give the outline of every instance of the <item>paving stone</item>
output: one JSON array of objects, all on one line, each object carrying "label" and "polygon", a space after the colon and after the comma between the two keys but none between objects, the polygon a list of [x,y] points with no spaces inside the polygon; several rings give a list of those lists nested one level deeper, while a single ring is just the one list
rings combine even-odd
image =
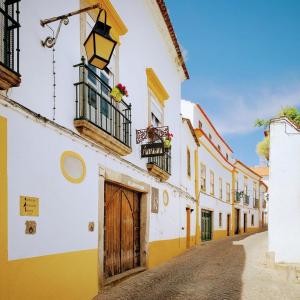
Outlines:
[{"label": "paving stone", "polygon": [[267,268],[266,262],[267,242],[267,232],[250,235],[245,235],[217,241],[207,242],[192,249],[160,266],[144,272],[125,280],[113,287],[106,287],[94,300],[132,299],[136,300],[179,299],[226,300],[244,299],[249,300],[285,299],[289,300],[300,299],[300,285],[287,282],[285,274],[275,269]]}]

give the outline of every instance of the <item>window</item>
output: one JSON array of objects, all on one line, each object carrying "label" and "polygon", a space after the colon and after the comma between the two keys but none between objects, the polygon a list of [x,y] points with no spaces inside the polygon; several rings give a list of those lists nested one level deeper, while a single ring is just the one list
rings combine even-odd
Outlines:
[{"label": "window", "polygon": [[[19,77],[15,83],[11,77],[19,76],[19,30],[20,26],[19,21],[19,0],[11,1],[4,0],[0,0],[0,63],[6,68],[10,71],[16,72],[16,74],[9,76],[6,74],[6,70],[1,70],[0,75],[4,74],[3,80],[4,81],[0,80],[0,89],[6,89],[10,87],[19,85],[20,81]],[[4,86],[1,85],[4,84]]]},{"label": "window", "polygon": [[201,171],[200,186],[201,190],[205,192],[206,190],[206,166],[203,164],[201,164],[201,169],[200,173]]},{"label": "window", "polygon": [[214,172],[212,171],[210,171],[210,194],[213,195],[214,195]]},{"label": "window", "polygon": [[202,127],[202,122],[200,121],[198,121],[198,126],[200,130]]},{"label": "window", "polygon": [[257,199],[257,183],[255,182],[253,182],[253,198],[254,200]]},{"label": "window", "polygon": [[217,147],[220,152],[221,150],[221,148],[219,144]]},{"label": "window", "polygon": [[212,137],[210,133],[209,135],[209,139],[212,140]]},{"label": "window", "polygon": [[230,159],[229,158],[228,154],[226,152],[226,160]]},{"label": "window", "polygon": [[222,194],[223,190],[222,189],[222,179],[223,178],[219,177],[219,198],[222,199]]},{"label": "window", "polygon": [[254,215],[252,213],[251,220],[251,226],[254,226]]},{"label": "window", "polygon": [[163,109],[159,102],[151,91],[149,89],[150,98],[151,114],[151,118],[150,122],[153,127],[158,127],[163,126]]},{"label": "window", "polygon": [[244,195],[248,195],[248,178],[246,177],[244,177]]},{"label": "window", "polygon": [[219,227],[222,227],[222,213],[219,213]]},{"label": "window", "polygon": [[229,202],[230,202],[230,184],[228,183],[226,183],[226,201]]},{"label": "window", "polygon": [[[100,122],[107,122],[107,119],[111,117],[110,115],[109,108],[111,102],[110,93],[110,87],[115,86],[115,82],[116,66],[118,58],[118,46],[116,46],[111,58],[109,65],[102,70],[99,69],[92,65],[88,65],[88,72],[87,77],[90,87],[88,90],[88,102],[91,107],[95,112],[99,111],[101,115]],[[86,31],[86,35],[87,37],[95,24],[92,18],[87,14]]]},{"label": "window", "polygon": [[187,149],[187,174],[190,178],[191,174],[191,158],[190,151],[191,150]]}]

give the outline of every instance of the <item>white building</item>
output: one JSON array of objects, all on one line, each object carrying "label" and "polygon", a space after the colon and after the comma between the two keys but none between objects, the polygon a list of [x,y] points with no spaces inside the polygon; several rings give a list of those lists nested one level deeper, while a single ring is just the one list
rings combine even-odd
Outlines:
[{"label": "white building", "polygon": [[274,254],[275,263],[300,263],[300,241],[299,237],[300,233],[300,154],[300,130],[286,118],[281,118],[272,120],[270,127],[270,162],[269,191],[269,251]]},{"label": "white building", "polygon": [[[62,25],[55,47],[51,49],[42,46],[40,42],[57,30],[58,22],[42,27],[39,20],[68,13],[95,4],[92,0],[68,1],[62,5],[61,1],[53,0],[50,6],[47,1],[29,0],[20,2],[10,1],[7,18],[15,18],[22,26],[19,32],[14,31],[15,44],[0,43],[0,84],[2,91],[0,97],[0,185],[0,299],[45,299],[45,295],[52,299],[91,299],[96,295],[103,284],[130,270],[152,267],[180,253],[196,242],[196,209],[194,155],[198,146],[188,122],[182,120],[180,113],[181,85],[188,75],[164,2],[132,0],[128,1],[106,0],[99,1],[107,13],[108,24],[112,26],[112,37],[118,42],[107,70],[101,71],[85,64],[81,57],[85,57],[84,41],[93,27],[98,13],[96,9],[70,17],[68,26]],[[150,137],[146,130],[135,132],[150,126],[165,128],[154,133],[167,134],[167,127],[174,135],[171,149],[163,156],[141,159],[141,143],[145,143]],[[126,85],[130,97],[118,105],[110,96],[110,88],[120,82]],[[187,158],[187,148],[190,152],[189,167],[190,177],[186,182],[181,175],[187,172],[187,163],[177,163]],[[19,71],[17,67],[17,50],[20,44]],[[5,29],[4,19],[0,17],[0,30]],[[146,134],[146,138],[139,144],[135,139]],[[13,53],[16,65],[11,64]]]},{"label": "white building", "polygon": [[201,240],[217,239],[231,235],[258,231],[261,226],[261,208],[260,194],[262,182],[260,176],[242,163],[233,159],[233,151],[216,129],[213,124],[204,111],[199,105],[189,101],[182,100],[181,104],[182,108],[182,114],[191,120],[200,144],[198,157],[199,165],[200,190],[199,199],[199,223],[201,223]]}]

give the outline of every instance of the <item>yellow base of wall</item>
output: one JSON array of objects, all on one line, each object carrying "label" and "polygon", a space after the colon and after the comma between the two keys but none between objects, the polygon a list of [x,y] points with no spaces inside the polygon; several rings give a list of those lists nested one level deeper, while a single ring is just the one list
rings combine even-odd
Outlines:
[{"label": "yellow base of wall", "polygon": [[218,231],[214,231],[213,234],[213,240],[216,240],[227,237],[227,231],[225,230],[216,230]]},{"label": "yellow base of wall", "polygon": [[98,291],[98,254],[96,249],[90,250],[38,257],[12,261],[1,263],[0,274],[0,281],[7,283],[1,287],[0,294],[0,299],[11,300],[15,300],[19,299],[26,300],[33,300],[37,299],[50,300],[76,300],[91,299],[97,295]]},{"label": "yellow base of wall", "polygon": [[246,229],[246,233],[255,233],[261,230],[260,229],[259,227],[251,227]]},{"label": "yellow base of wall", "polygon": [[[155,266],[159,265],[178,255],[182,253],[187,249],[186,246],[186,238],[180,238],[176,239],[166,240],[154,241],[149,243],[148,254],[148,267],[151,268]],[[195,244],[195,236],[193,236],[190,240],[190,246],[196,245]]]}]

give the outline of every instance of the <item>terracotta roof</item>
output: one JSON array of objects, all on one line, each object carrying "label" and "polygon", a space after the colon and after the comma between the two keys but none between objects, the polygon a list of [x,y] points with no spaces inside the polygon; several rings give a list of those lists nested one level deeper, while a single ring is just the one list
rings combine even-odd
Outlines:
[{"label": "terracotta roof", "polygon": [[168,13],[167,8],[165,4],[164,0],[156,0],[157,3],[165,22],[169,32],[171,38],[175,48],[180,63],[183,69],[186,79],[190,79],[189,74],[186,66],[184,60],[178,41],[172,24]]},{"label": "terracotta roof", "polygon": [[261,178],[262,176],[257,173],[249,167],[243,163],[239,160],[236,160],[235,165],[238,164],[242,165],[242,166],[255,175]]},{"label": "terracotta roof", "polygon": [[214,131],[217,135],[223,142],[232,153],[234,151],[231,148],[222,137],[218,132],[207,115],[203,109],[201,108],[199,104],[196,104],[196,106],[204,116]]},{"label": "terracotta roof", "polygon": [[182,118],[183,121],[186,121],[193,136],[196,144],[199,146],[200,146],[199,140],[198,139],[196,135],[193,127],[190,120],[186,118]]},{"label": "terracotta roof", "polygon": [[255,167],[251,167],[252,170],[258,174],[263,177],[265,176],[269,176],[269,167],[265,166],[257,166]]}]

